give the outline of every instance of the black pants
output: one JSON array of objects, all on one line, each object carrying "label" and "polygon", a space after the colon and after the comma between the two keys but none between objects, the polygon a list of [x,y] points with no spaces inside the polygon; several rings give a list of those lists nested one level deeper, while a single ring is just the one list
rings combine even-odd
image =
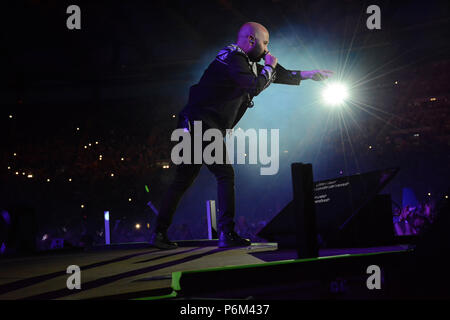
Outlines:
[{"label": "black pants", "polygon": [[[193,122],[191,122],[191,133],[190,131],[192,145],[191,154],[192,159],[191,164],[184,164],[176,165],[176,172],[174,180],[163,198],[161,206],[156,223],[156,232],[166,232],[170,226],[175,212],[180,201],[183,195],[186,191],[194,182],[203,164],[193,164],[193,140]],[[227,155],[224,141],[222,139],[224,155],[223,164],[204,164],[215,176],[217,180],[218,194],[218,214],[217,225],[218,231],[228,232],[234,230],[235,202],[234,170],[231,164],[226,164],[226,159]],[[207,144],[211,142],[202,142],[202,152]],[[203,122],[202,127],[203,131],[207,130],[208,128]],[[183,127],[179,123],[178,127]]]}]

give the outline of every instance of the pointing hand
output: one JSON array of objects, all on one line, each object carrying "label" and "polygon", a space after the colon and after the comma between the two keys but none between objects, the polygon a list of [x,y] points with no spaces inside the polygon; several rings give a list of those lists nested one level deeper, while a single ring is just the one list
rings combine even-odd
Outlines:
[{"label": "pointing hand", "polygon": [[303,79],[311,79],[315,81],[321,81],[327,79],[332,76],[334,72],[329,70],[312,70],[310,71],[301,71],[301,75]]}]

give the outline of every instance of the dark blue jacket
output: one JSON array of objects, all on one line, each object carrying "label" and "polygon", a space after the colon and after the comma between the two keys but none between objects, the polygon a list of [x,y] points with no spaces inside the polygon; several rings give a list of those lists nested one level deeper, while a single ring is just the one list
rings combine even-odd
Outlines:
[{"label": "dark blue jacket", "polygon": [[224,133],[226,129],[230,129],[234,127],[248,108],[253,106],[252,99],[273,82],[282,84],[299,85],[301,80],[300,71],[285,70],[279,63],[274,70],[269,66],[264,66],[250,61],[247,55],[234,43],[221,50],[215,59],[204,72],[199,82],[190,88],[188,103],[180,113],[180,120],[187,118],[191,121],[200,120],[210,127],[219,129]]}]

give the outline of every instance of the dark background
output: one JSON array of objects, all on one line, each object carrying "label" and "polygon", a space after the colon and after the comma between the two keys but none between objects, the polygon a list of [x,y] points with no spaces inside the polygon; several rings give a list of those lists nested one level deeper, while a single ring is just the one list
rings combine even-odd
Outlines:
[{"label": "dark background", "polygon": [[[292,198],[289,165],[293,162],[312,162],[316,181],[389,167],[400,167],[400,172],[386,190],[394,199],[394,213],[400,214],[406,205],[416,206],[428,204],[434,206],[448,195],[450,123],[449,110],[449,6],[447,1],[290,1],[78,1],[74,2],[32,0],[3,5],[0,33],[0,125],[2,137],[0,207],[9,208],[23,203],[36,210],[39,241],[45,235],[65,238],[76,244],[83,235],[90,234],[98,243],[102,243],[103,211],[110,210],[113,241],[147,241],[148,235],[147,224],[152,224],[153,212],[146,204],[150,200],[156,207],[173,176],[173,166],[166,170],[162,166],[170,162],[170,134],[187,99],[189,87],[199,79],[203,71],[222,47],[234,42],[239,27],[246,21],[257,21],[269,28],[273,53],[292,68],[326,68],[327,60],[313,54],[316,50],[340,58],[334,72],[363,82],[358,88],[359,100],[351,102],[355,113],[346,116],[347,126],[338,121],[326,131],[307,127],[307,107],[293,116],[288,112],[245,115],[243,126],[268,128],[267,119],[278,119],[272,126],[289,133],[280,137],[280,144],[290,151],[280,155],[280,173],[272,178],[259,176],[259,167],[243,166],[236,168],[238,232],[252,236]],[[205,200],[216,198],[214,178],[203,171],[197,184],[188,192],[170,231],[173,237],[183,239],[206,237]],[[381,7],[382,30],[366,29],[367,8],[371,3]],[[75,3],[81,7],[81,30],[68,30],[66,7]],[[260,97],[259,104],[275,105],[278,97],[275,90]],[[320,85],[308,83],[295,89],[303,95],[301,103],[310,102],[308,86]],[[296,66],[287,57],[295,54],[300,57]],[[413,196],[406,197],[405,189],[412,190]],[[314,57],[319,65],[309,63]],[[304,124],[306,132],[298,131]]]}]

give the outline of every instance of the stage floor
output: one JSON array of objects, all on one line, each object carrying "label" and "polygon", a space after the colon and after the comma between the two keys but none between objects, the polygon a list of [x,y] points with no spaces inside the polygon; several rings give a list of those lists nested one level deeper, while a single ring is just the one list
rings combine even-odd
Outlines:
[{"label": "stage floor", "polygon": [[[189,271],[229,266],[236,266],[264,264],[270,261],[282,261],[296,259],[295,251],[291,250],[277,250],[277,243],[253,243],[251,247],[243,248],[221,249],[214,246],[191,246],[187,243],[175,250],[161,251],[144,244],[131,244],[115,245],[111,247],[100,247],[78,252],[56,252],[24,257],[0,258],[0,300],[31,299],[125,299],[169,295],[172,291],[172,272],[181,271]],[[381,252],[403,251],[408,249],[407,245],[367,248],[337,249],[320,250],[320,257]],[[69,290],[66,286],[66,282],[69,276],[66,271],[69,265],[78,265],[81,270],[81,290]]]}]

